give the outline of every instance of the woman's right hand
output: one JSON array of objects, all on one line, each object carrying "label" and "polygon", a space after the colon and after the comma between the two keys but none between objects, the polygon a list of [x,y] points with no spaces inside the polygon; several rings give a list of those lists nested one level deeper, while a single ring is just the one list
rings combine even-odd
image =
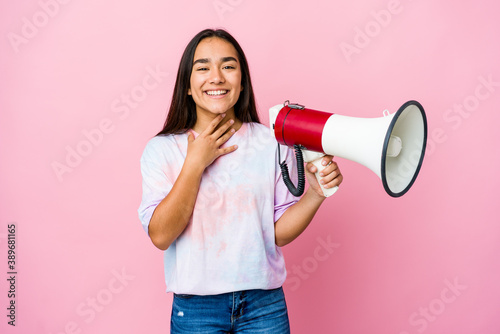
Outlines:
[{"label": "woman's right hand", "polygon": [[234,123],[234,120],[229,120],[218,128],[217,127],[225,117],[225,114],[221,114],[216,117],[198,137],[194,138],[194,135],[190,132],[188,135],[188,144],[186,160],[187,163],[203,168],[203,170],[211,164],[220,156],[233,152],[237,149],[237,145],[221,148],[222,145],[229,140],[235,132],[235,128],[228,130]]}]

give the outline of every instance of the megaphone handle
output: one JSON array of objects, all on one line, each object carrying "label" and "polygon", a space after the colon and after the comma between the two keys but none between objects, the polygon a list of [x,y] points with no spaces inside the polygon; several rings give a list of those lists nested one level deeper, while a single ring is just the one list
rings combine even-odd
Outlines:
[{"label": "megaphone handle", "polygon": [[322,186],[320,182],[320,181],[322,177],[319,175],[320,171],[324,169],[326,167],[322,165],[322,157],[318,159],[317,159],[312,162],[317,169],[317,171],[315,174],[317,180],[320,185],[322,190],[325,197],[328,197],[332,195],[337,191],[339,187],[337,186],[336,186],[332,188],[324,188],[323,184]]}]

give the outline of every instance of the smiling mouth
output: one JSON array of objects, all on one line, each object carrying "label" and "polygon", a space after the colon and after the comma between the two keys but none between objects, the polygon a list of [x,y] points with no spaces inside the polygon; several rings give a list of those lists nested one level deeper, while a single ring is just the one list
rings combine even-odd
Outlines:
[{"label": "smiling mouth", "polygon": [[226,95],[228,92],[228,90],[212,90],[210,91],[205,91],[205,95],[206,94],[210,96],[219,96]]}]

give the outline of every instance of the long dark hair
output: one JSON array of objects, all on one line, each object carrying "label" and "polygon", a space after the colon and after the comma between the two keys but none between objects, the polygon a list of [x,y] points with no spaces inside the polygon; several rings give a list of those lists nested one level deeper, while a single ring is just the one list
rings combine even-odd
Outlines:
[{"label": "long dark hair", "polygon": [[196,106],[192,96],[188,95],[188,90],[190,87],[190,79],[193,66],[194,54],[199,43],[205,38],[214,37],[220,38],[227,41],[233,45],[237,52],[241,70],[242,80],[241,84],[244,88],[240,95],[238,100],[234,107],[236,118],[243,122],[260,122],[257,112],[247,59],[242,49],[236,40],[226,31],[222,29],[205,29],[197,34],[189,43],[184,51],[180,62],[170,108],[163,129],[156,135],[177,134],[182,133],[192,128],[195,124],[197,119]]}]

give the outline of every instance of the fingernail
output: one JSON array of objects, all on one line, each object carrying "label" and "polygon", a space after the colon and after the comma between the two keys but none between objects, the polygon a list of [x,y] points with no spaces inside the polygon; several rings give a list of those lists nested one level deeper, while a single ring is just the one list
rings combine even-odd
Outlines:
[{"label": "fingernail", "polygon": [[234,122],[235,121],[231,119],[230,122],[230,124],[233,124]]},{"label": "fingernail", "polygon": [[222,116],[223,119],[226,115],[225,113],[224,113],[220,115]]},{"label": "fingernail", "polygon": [[320,172],[319,174],[320,176],[324,176],[324,173]]},{"label": "fingernail", "polygon": [[231,132],[234,133],[235,131],[234,127],[232,130],[231,128]]},{"label": "fingernail", "polygon": [[319,182],[323,185],[325,183],[324,180],[322,180]]},{"label": "fingernail", "polygon": [[322,165],[325,166],[327,165],[327,162],[326,161],[322,161]]}]

